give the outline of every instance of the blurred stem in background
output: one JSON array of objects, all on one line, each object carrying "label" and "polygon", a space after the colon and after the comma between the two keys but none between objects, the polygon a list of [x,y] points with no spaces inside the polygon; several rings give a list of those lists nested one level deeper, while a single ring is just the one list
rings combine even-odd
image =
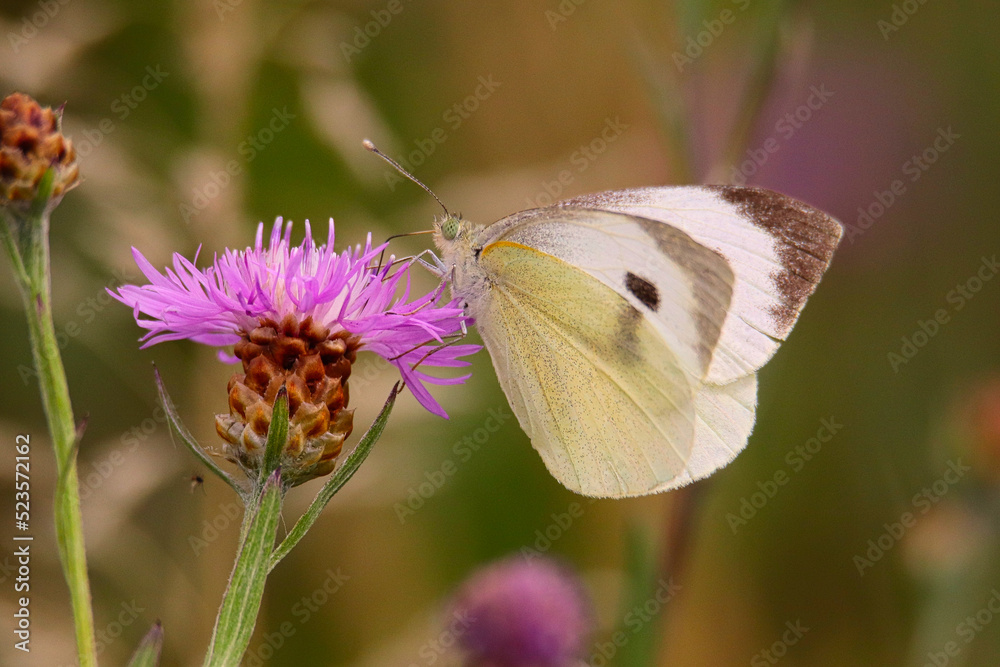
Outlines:
[{"label": "blurred stem in background", "polygon": [[746,50],[749,64],[741,98],[735,106],[737,111],[720,156],[698,155],[694,140],[696,128],[693,100],[699,95],[693,88],[699,76],[696,61],[684,55],[686,40],[705,30],[703,22],[709,20],[713,4],[699,0],[686,0],[677,4],[677,34],[672,55],[665,59],[641,36],[634,40],[633,52],[639,74],[645,82],[652,105],[659,118],[671,165],[674,184],[695,183],[723,183],[727,166],[736,163],[750,140],[761,110],[772,94],[782,70],[792,69],[808,51],[811,33],[807,10],[790,14],[791,0],[776,0],[760,5]]},{"label": "blurred stem in background", "polygon": [[725,181],[725,171],[728,166],[738,163],[740,157],[746,149],[758,121],[761,110],[772,94],[781,69],[787,66],[789,60],[788,55],[794,52],[792,45],[798,36],[811,34],[806,28],[806,19],[799,20],[785,14],[789,3],[783,0],[765,4],[757,21],[756,33],[757,37],[750,49],[750,68],[743,98],[721,156],[712,165],[705,175],[706,183],[716,183]]},{"label": "blurred stem in background", "polygon": [[3,246],[12,266],[25,308],[33,359],[36,367],[43,405],[56,457],[55,525],[61,563],[70,591],[79,661],[82,667],[97,666],[93,617],[83,534],[76,460],[78,443],[84,428],[78,430],[73,416],[67,381],[55,334],[51,305],[51,272],[48,235],[50,214],[65,193],[79,182],[74,150],[60,132],[58,115],[25,95],[15,94],[4,99],[0,111],[0,175]]},{"label": "blurred stem in background", "polygon": [[[752,136],[762,109],[771,96],[783,69],[794,70],[798,60],[808,53],[811,34],[807,13],[788,15],[790,0],[776,0],[766,3],[758,11],[748,49],[749,61],[742,97],[736,104],[737,111],[720,156],[698,155],[693,142],[695,124],[691,101],[697,96],[690,90],[695,74],[689,73],[694,61],[686,62],[682,54],[687,37],[701,32],[715,5],[701,0],[684,0],[676,4],[677,35],[673,57],[667,63],[639,38],[634,52],[639,72],[646,83],[650,97],[661,123],[675,183],[723,183],[730,165],[737,163]],[[688,549],[697,505],[697,491],[690,486],[672,492],[666,535],[665,554],[659,567],[666,573],[671,587],[680,576],[685,555]],[[622,595],[625,612],[643,605],[657,589],[658,564],[652,539],[633,526],[627,541],[627,583]],[[656,633],[648,629],[624,647],[619,657],[619,664],[635,667],[653,667],[659,650]]]},{"label": "blurred stem in background", "polygon": [[[619,618],[629,618],[630,615],[642,618],[641,614],[644,607],[656,591],[658,566],[655,545],[648,531],[637,525],[631,525],[626,536],[626,581],[622,596],[622,612]],[[660,634],[654,628],[644,627],[639,630],[630,641],[623,646],[616,663],[622,667],[651,667],[656,664],[656,658]],[[657,604],[666,604],[657,600]],[[668,596],[670,591],[663,591]]]}]

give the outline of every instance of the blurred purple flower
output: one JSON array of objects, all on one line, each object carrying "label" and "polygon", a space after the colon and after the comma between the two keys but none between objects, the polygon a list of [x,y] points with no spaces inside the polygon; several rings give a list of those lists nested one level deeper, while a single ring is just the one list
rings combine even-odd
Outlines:
[{"label": "blurred purple flower", "polygon": [[[447,416],[424,384],[450,385],[463,383],[470,375],[441,379],[419,371],[417,366],[460,367],[469,363],[460,359],[481,349],[478,345],[441,346],[444,338],[459,332],[465,317],[457,301],[442,303],[443,288],[409,301],[410,283],[408,272],[413,261],[372,268],[385,246],[372,247],[370,234],[365,244],[338,254],[334,249],[334,225],[331,218],[326,245],[315,246],[308,221],[302,245],[291,247],[291,221],[283,228],[280,216],[273,226],[268,247],[263,245],[264,224],[258,225],[255,246],[241,251],[227,250],[204,270],[175,252],[172,267],[161,273],[134,247],[133,256],[150,285],[124,285],[116,293],[108,290],[114,298],[133,308],[137,324],[148,332],[141,338],[144,348],[165,341],[183,339],[220,347],[247,341],[257,328],[292,321],[327,330],[330,338],[348,339],[349,348],[373,351],[395,365],[419,402],[434,415]],[[402,296],[395,295],[406,278]]]},{"label": "blurred purple flower", "polygon": [[469,664],[479,667],[564,667],[577,664],[592,626],[592,615],[589,601],[580,582],[569,570],[549,560],[512,558],[489,566],[473,574],[460,589],[453,603],[454,614],[470,619],[467,630],[460,635],[459,642],[468,655]]}]

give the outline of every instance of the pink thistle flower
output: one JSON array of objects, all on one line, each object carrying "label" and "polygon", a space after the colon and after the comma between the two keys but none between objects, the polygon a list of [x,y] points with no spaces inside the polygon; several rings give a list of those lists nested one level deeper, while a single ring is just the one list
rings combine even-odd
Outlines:
[{"label": "pink thistle flower", "polygon": [[173,266],[161,273],[135,248],[132,255],[150,284],[123,286],[110,295],[133,309],[137,324],[148,332],[141,338],[144,347],[181,338],[220,348],[233,345],[236,359],[220,350],[220,358],[242,362],[244,373],[234,375],[230,383],[230,415],[217,416],[217,432],[234,447],[226,449],[232,459],[252,469],[265,441],[274,399],[281,386],[288,389],[291,427],[286,455],[319,467],[309,478],[331,471],[345,439],[350,432],[352,410],[347,410],[347,381],[358,350],[372,351],[396,366],[419,403],[435,415],[448,416],[425,386],[462,384],[470,375],[439,378],[423,372],[425,367],[460,367],[469,365],[463,358],[481,349],[478,345],[446,345],[446,339],[457,334],[468,321],[457,301],[443,302],[444,283],[431,293],[411,299],[409,269],[415,260],[374,267],[385,246],[372,247],[370,234],[365,244],[337,253],[334,249],[334,225],[331,219],[326,245],[316,246],[307,221],[303,244],[291,246],[291,226],[278,217],[265,248],[263,223],[258,228],[254,247],[240,251],[228,250],[204,270],[179,254],[174,254]]}]

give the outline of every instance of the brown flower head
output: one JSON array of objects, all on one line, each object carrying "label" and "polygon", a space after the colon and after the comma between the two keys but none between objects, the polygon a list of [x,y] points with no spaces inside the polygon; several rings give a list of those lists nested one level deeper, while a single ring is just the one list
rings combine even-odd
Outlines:
[{"label": "brown flower head", "polygon": [[226,456],[248,471],[257,470],[261,467],[275,399],[281,387],[285,387],[288,393],[289,432],[283,452],[286,480],[293,486],[331,472],[335,467],[344,442],[353,429],[353,409],[347,409],[348,396],[347,383],[359,344],[359,338],[340,331],[332,337],[329,328],[317,325],[311,317],[300,323],[293,316],[286,316],[280,323],[266,319],[235,346],[235,354],[242,362],[244,372],[233,374],[228,386],[230,413],[216,416],[217,433],[226,441]]},{"label": "brown flower head", "polygon": [[61,133],[61,112],[40,106],[34,99],[21,93],[14,93],[0,101],[0,204],[17,203],[30,203],[35,199],[41,179],[49,168],[54,168],[55,174],[51,196],[55,201],[79,183],[79,176],[76,155],[71,142]]}]

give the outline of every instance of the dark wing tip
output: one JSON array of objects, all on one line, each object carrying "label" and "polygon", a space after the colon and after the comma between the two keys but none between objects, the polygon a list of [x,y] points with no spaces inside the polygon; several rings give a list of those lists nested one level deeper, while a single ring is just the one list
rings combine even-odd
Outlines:
[{"label": "dark wing tip", "polygon": [[752,224],[765,231],[775,239],[783,269],[772,277],[782,297],[782,304],[772,313],[783,326],[790,330],[808,297],[812,294],[827,268],[843,233],[843,227],[838,221],[820,210],[780,193],[756,187],[710,186],[723,200],[735,206]]}]

